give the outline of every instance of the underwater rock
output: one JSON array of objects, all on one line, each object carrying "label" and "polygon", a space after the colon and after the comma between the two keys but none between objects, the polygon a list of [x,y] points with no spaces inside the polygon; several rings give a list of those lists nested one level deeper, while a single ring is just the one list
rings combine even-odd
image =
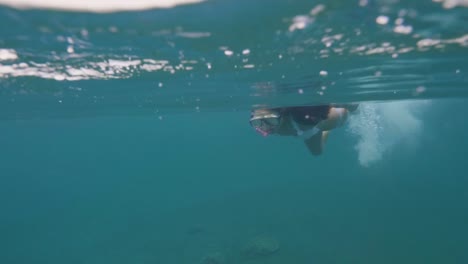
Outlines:
[{"label": "underwater rock", "polygon": [[222,253],[218,252],[214,252],[214,253],[209,254],[204,257],[201,262],[201,264],[226,264],[225,257]]},{"label": "underwater rock", "polygon": [[243,255],[247,256],[248,257],[256,257],[267,256],[272,254],[278,251],[280,247],[279,241],[273,237],[264,235],[263,235],[252,238],[243,248],[242,251]]}]

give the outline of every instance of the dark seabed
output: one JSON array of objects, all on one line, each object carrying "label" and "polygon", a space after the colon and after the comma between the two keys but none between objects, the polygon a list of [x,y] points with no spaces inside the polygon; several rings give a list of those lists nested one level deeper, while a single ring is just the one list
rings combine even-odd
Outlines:
[{"label": "dark seabed", "polygon": [[[211,0],[169,8],[105,13],[41,9],[16,9],[2,0],[0,8],[0,254],[1,264],[105,264],[214,264],[411,263],[468,263],[468,191],[467,160],[468,30],[468,2],[444,0],[279,1]],[[331,131],[322,156],[312,156],[301,140],[290,137],[261,137],[249,126],[250,110],[262,106],[291,106],[359,102],[359,110],[351,115],[344,127]]]}]

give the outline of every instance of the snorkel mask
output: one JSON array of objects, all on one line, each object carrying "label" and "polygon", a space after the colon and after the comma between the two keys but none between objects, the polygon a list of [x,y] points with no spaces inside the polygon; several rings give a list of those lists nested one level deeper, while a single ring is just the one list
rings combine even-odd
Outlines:
[{"label": "snorkel mask", "polygon": [[265,137],[272,133],[280,124],[280,115],[271,113],[267,114],[261,115],[252,115],[250,121],[250,125],[260,134]]}]

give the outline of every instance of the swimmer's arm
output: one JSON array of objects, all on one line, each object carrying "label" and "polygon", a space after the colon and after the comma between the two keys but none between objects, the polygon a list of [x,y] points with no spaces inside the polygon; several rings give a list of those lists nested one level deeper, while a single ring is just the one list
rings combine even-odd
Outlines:
[{"label": "swimmer's arm", "polygon": [[323,133],[325,132],[320,132],[305,140],[304,141],[305,144],[312,155],[318,155],[322,154],[324,140],[323,139]]},{"label": "swimmer's arm", "polygon": [[329,134],[329,131],[323,131],[318,133],[310,138],[304,141],[309,151],[314,155],[318,155],[322,154],[322,153],[324,146]]}]

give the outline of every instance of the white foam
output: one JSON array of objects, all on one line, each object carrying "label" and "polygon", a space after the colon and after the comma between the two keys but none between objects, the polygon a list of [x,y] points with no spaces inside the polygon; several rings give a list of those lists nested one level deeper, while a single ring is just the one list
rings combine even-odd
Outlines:
[{"label": "white foam", "polygon": [[[7,65],[0,64],[0,78],[19,77],[29,76],[32,77],[37,77],[45,79],[53,79],[59,81],[73,81],[95,79],[122,79],[129,78],[140,73],[145,72],[166,71],[175,72],[174,67],[168,64],[168,61],[163,60],[145,59],[128,60],[110,59],[105,61],[89,62],[85,64],[73,66],[50,63],[38,63],[31,61],[27,63],[19,63]],[[188,62],[180,65],[178,70],[191,70],[190,66],[185,66]]]},{"label": "white foam", "polygon": [[0,61],[12,60],[16,60],[18,57],[16,51],[12,49],[0,49]]},{"label": "white foam", "polygon": [[458,44],[463,47],[467,47],[468,45],[468,34],[463,35],[457,38],[447,39],[422,39],[417,42],[418,49],[422,49],[434,46],[444,46],[447,44]]},{"label": "white foam", "polygon": [[325,10],[325,5],[321,4],[319,4],[313,8],[310,12],[311,15],[313,16],[317,16],[317,15]]},{"label": "white foam", "polygon": [[454,8],[458,6],[463,7],[468,7],[468,0],[432,0],[435,2],[442,2],[443,7],[446,9],[450,9]]},{"label": "white foam", "polygon": [[83,0],[75,1],[53,0],[0,0],[0,4],[19,9],[47,9],[60,10],[102,13],[124,11],[133,11],[157,8],[171,8],[179,5],[199,3],[206,0],[129,0]]},{"label": "white foam", "polygon": [[379,161],[399,143],[403,143],[407,146],[413,146],[418,142],[418,138],[422,132],[423,123],[420,116],[421,112],[420,110],[424,110],[427,103],[426,101],[398,101],[400,102],[382,103],[362,103],[359,107],[359,114],[351,115],[349,119],[348,131],[359,138],[354,148],[358,151],[358,159],[361,165],[367,167]]},{"label": "white foam", "polygon": [[366,166],[382,158],[381,134],[381,128],[379,120],[380,118],[377,113],[376,106],[372,104],[362,103],[359,107],[359,115],[350,115],[348,128],[350,132],[358,137],[358,141],[355,146],[355,148],[358,152],[358,159],[361,165]]},{"label": "white foam", "polygon": [[389,18],[387,16],[381,15],[380,17],[379,15],[376,19],[376,23],[381,25],[385,25],[389,22]]},{"label": "white foam", "polygon": [[411,33],[413,30],[412,26],[408,25],[396,25],[393,30],[396,33],[402,34],[406,34],[406,35]]},{"label": "white foam", "polygon": [[294,17],[292,23],[289,27],[289,31],[292,32],[297,30],[301,30],[305,29],[308,25],[314,22],[314,19],[311,17],[303,15],[299,15]]}]

